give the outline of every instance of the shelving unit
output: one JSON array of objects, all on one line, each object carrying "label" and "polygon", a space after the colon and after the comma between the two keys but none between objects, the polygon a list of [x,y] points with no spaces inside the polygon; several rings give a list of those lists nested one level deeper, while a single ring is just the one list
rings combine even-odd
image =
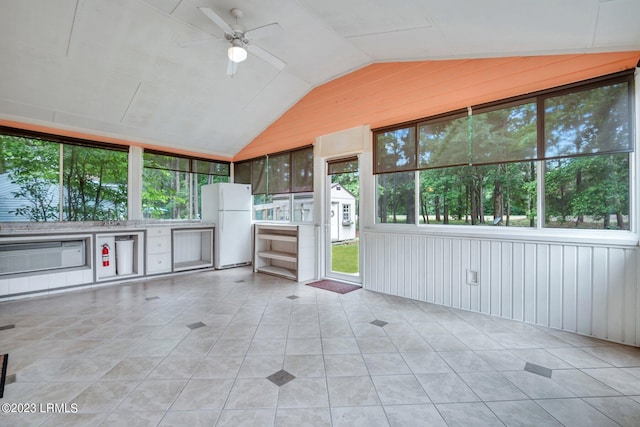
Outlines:
[{"label": "shelving unit", "polygon": [[315,247],[314,230],[312,225],[255,224],[254,234],[254,271],[270,274],[296,281],[304,281],[314,278],[315,272]]},{"label": "shelving unit", "polygon": [[181,271],[200,268],[213,267],[213,244],[214,228],[192,229],[173,229],[173,271]]}]

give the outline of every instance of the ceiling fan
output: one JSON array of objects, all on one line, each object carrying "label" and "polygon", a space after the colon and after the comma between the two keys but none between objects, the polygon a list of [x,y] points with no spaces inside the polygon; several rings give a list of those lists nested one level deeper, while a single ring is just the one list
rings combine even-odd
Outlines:
[{"label": "ceiling fan", "polygon": [[230,10],[231,16],[235,18],[236,23],[230,25],[210,8],[204,7],[197,8],[219,27],[224,31],[224,38],[232,44],[228,49],[228,59],[227,74],[232,76],[236,73],[238,64],[247,58],[247,51],[269,63],[279,70],[285,69],[286,63],[267,51],[249,41],[269,36],[273,31],[281,28],[278,23],[272,23],[249,30],[245,30],[237,21],[242,18],[243,13],[240,9],[234,8]]}]

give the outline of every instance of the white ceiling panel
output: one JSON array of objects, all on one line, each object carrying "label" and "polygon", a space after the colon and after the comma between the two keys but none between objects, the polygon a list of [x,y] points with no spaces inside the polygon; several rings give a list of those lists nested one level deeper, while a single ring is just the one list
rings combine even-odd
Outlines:
[{"label": "white ceiling panel", "polygon": [[[550,53],[566,51],[581,51],[591,47],[597,14],[598,4],[597,0],[540,0],[523,3],[506,0],[490,0],[479,2],[453,0],[445,2],[433,2],[430,6],[434,24],[450,42],[454,50],[450,56],[493,56],[534,53]],[[458,10],[460,13],[452,13],[452,9]]]},{"label": "white ceiling panel", "polygon": [[[414,59],[418,60],[425,57],[445,57],[450,56],[453,49],[450,42],[443,36],[437,28],[433,27],[425,27],[416,29],[406,30],[402,30],[386,33],[371,34],[367,35],[350,37],[349,41],[372,58],[375,61],[410,60]],[[411,40],[411,43],[407,43],[406,40]]]},{"label": "white ceiling panel", "polygon": [[[525,0],[516,2],[509,0],[349,0],[89,0],[0,0],[0,117],[26,122],[70,127],[86,132],[211,154],[233,156],[315,86],[373,62],[556,53],[640,49],[640,0]],[[251,53],[233,78],[226,75],[228,45],[222,31],[197,8],[209,7],[228,23],[235,23],[228,10],[239,6],[245,14],[238,23],[248,29],[278,21],[282,30],[253,42],[287,63],[282,72]],[[181,47],[185,42],[208,40],[188,47]]]},{"label": "white ceiling panel", "polygon": [[640,38],[640,0],[611,0],[609,1],[602,1],[599,5],[599,9],[598,18],[593,41],[594,47],[605,47],[625,45],[631,48],[638,45]]}]

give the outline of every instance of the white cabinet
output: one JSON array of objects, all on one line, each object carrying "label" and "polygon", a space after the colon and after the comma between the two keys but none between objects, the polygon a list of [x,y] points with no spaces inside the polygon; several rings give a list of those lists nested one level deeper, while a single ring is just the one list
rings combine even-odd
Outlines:
[{"label": "white cabinet", "polygon": [[173,271],[181,271],[200,268],[213,267],[213,242],[214,228],[189,228],[187,229],[173,229]]},{"label": "white cabinet", "polygon": [[313,225],[300,225],[256,224],[254,232],[255,237],[254,244],[254,271],[275,275],[300,282],[315,278],[315,237]]},{"label": "white cabinet", "polygon": [[146,270],[147,274],[154,274],[169,273],[172,271],[171,258],[171,229],[168,227],[150,227],[147,231],[147,245]]}]

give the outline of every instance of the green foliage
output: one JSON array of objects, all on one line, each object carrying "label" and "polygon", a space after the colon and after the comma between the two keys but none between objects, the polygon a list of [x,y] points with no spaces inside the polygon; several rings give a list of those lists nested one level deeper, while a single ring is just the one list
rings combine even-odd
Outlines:
[{"label": "green foliage", "polygon": [[19,189],[13,192],[14,198],[27,202],[13,212],[17,216],[33,221],[58,220],[60,193],[60,148],[63,147],[63,164],[62,171],[64,220],[73,221],[83,221],[127,218],[127,154],[109,150],[61,144],[37,139],[0,135],[0,144],[3,162],[2,167],[9,175],[10,180]]},{"label": "green foliage", "polygon": [[59,145],[54,143],[5,135],[0,135],[0,142],[2,149],[3,171],[9,174],[10,181],[17,186],[18,190],[13,192],[14,198],[27,202],[11,213],[31,221],[41,221],[56,220],[58,216],[58,181]]},{"label": "green foliage", "polygon": [[355,242],[354,243],[344,244],[332,244],[332,262],[331,271],[345,273],[349,274],[358,273],[359,269],[359,243]]}]

